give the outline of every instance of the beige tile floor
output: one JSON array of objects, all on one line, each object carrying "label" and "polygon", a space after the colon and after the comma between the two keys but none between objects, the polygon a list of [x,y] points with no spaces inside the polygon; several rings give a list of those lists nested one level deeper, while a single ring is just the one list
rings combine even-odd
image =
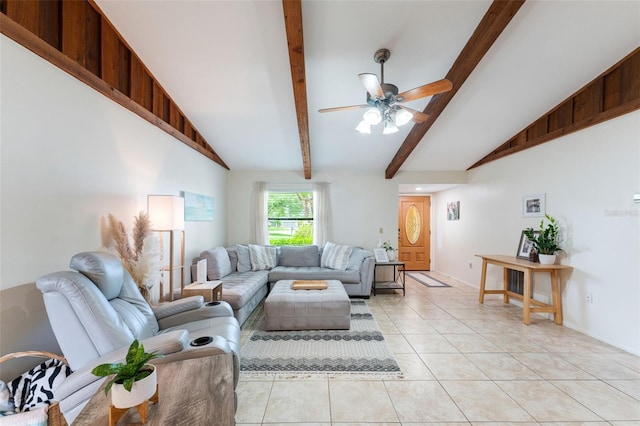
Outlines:
[{"label": "beige tile floor", "polygon": [[[542,316],[533,316],[530,326],[522,325],[520,307],[504,303],[497,297],[488,296],[483,305],[478,304],[478,289],[434,273],[434,276],[451,284],[452,288],[427,288],[408,278],[406,296],[398,291],[372,296],[368,303],[405,375],[402,379],[386,380],[351,379],[344,377],[306,379],[241,378],[238,387],[237,425],[260,425],[314,426],[393,425],[475,424],[560,425],[640,425],[640,358],[565,327],[559,326]],[[258,310],[243,326],[243,339],[262,324]]]}]

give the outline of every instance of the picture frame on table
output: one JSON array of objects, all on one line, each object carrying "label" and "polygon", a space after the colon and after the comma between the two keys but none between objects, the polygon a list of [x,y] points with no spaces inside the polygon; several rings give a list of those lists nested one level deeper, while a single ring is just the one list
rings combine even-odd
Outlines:
[{"label": "picture frame on table", "polygon": [[[529,260],[529,256],[533,247],[532,242],[526,237],[524,229],[521,234],[520,241],[518,247],[517,254],[516,256],[518,259]],[[534,235],[537,236],[540,234],[540,231],[534,231]]]},{"label": "picture frame on table", "polygon": [[382,248],[375,248],[373,250],[376,262],[381,263],[387,263],[390,261],[386,250]]},{"label": "picture frame on table", "polygon": [[523,197],[522,213],[523,217],[545,217],[546,206],[545,195],[543,192],[542,194],[537,194],[527,195]]}]

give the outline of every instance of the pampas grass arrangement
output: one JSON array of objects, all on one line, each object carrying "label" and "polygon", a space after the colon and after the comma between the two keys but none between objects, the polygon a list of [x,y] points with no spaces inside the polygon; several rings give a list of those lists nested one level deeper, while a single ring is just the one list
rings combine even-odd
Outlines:
[{"label": "pampas grass arrangement", "polygon": [[160,282],[162,265],[161,256],[161,251],[157,236],[153,235],[151,231],[151,223],[147,213],[140,212],[138,216],[134,217],[133,244],[130,243],[124,224],[111,214],[101,220],[101,237],[103,247],[119,257],[124,267],[130,274],[146,300],[151,303],[151,296],[150,291],[156,284]]}]

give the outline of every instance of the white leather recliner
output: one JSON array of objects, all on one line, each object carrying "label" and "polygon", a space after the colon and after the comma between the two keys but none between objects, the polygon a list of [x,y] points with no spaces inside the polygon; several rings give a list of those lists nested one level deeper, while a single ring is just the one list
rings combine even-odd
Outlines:
[{"label": "white leather recliner", "polygon": [[[60,408],[69,425],[106,379],[92,375],[90,371],[97,365],[108,362],[118,362],[124,358],[132,341],[137,338],[144,346],[147,352],[155,351],[166,356],[155,360],[155,364],[190,358],[204,357],[221,353],[233,353],[234,377],[234,389],[237,384],[239,371],[240,327],[234,316],[232,308],[225,302],[204,303],[202,296],[190,297],[152,307],[143,298],[135,283],[118,258],[106,252],[84,252],[72,257],[70,267],[75,270],[49,274],[37,280],[36,285],[41,290],[50,323],[60,347],[73,372],[55,392],[55,399],[60,401]],[[191,345],[197,338],[211,337],[210,342],[200,346]]]}]

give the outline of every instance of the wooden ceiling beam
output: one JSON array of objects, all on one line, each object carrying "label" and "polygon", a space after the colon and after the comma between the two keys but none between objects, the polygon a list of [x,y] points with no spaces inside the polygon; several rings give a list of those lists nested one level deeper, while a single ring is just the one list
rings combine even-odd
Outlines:
[{"label": "wooden ceiling beam", "polygon": [[301,0],[283,0],[283,7],[288,47],[292,81],[298,126],[300,143],[305,179],[311,179],[311,162],[308,117],[307,95],[306,84],[304,50]]},{"label": "wooden ceiling beam", "polygon": [[433,96],[423,112],[430,117],[424,122],[413,127],[387,167],[385,173],[387,179],[393,178],[398,171],[457,92],[462,85],[518,11],[525,0],[494,0],[465,46],[462,50],[445,78],[453,82],[453,90],[442,94]]}]

